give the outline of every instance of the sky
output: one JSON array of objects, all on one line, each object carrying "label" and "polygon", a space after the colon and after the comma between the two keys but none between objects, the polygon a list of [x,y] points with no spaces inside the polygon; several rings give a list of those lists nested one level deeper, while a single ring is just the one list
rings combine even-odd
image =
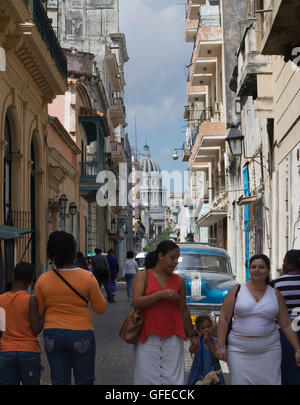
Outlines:
[{"label": "sky", "polygon": [[[170,172],[175,171],[185,172],[189,164],[181,161],[181,151],[177,151],[179,158],[175,162],[172,157],[174,148],[181,148],[185,140],[186,122],[183,117],[184,107],[187,103],[186,92],[188,70],[186,66],[190,63],[193,44],[186,43],[184,39],[186,0],[119,0],[119,10],[120,32],[125,34],[129,60],[125,65],[125,101],[127,120],[126,130],[129,136],[131,146],[135,148],[136,140],[139,153],[143,153],[143,147],[145,143],[149,144],[151,157],[159,164],[161,170]],[[182,184],[176,184],[172,192],[181,192],[183,188],[187,188],[183,180]]]}]

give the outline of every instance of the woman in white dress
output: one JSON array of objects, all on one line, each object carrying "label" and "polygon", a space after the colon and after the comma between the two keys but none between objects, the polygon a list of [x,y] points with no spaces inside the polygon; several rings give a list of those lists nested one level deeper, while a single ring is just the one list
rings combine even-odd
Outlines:
[{"label": "woman in white dress", "polygon": [[[280,292],[269,285],[270,262],[268,257],[262,254],[257,254],[250,259],[250,281],[242,285],[237,295],[237,287],[233,287],[226,297],[223,303],[218,324],[218,334],[217,353],[220,360],[227,361],[231,376],[231,385],[281,385],[281,350],[280,337],[276,321],[295,350],[295,363],[300,367],[300,345],[297,335],[292,327],[284,299]],[[228,336],[228,345],[226,345],[226,338],[232,314],[234,312],[234,319],[232,323],[232,328]]]}]

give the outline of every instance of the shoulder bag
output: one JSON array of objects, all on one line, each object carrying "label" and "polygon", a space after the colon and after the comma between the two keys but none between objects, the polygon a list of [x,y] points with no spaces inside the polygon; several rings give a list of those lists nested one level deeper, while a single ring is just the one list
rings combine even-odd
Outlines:
[{"label": "shoulder bag", "polygon": [[68,285],[69,288],[83,300],[88,304],[89,304],[89,301],[78,292],[64,277],[60,274],[59,273],[56,269],[53,269],[54,273],[67,285]]},{"label": "shoulder bag", "polygon": [[232,328],[232,320],[234,312],[235,302],[237,298],[237,296],[241,286],[239,283],[238,286],[237,290],[235,294],[235,299],[233,308],[232,313],[229,324],[228,323],[228,328],[226,338],[226,346],[228,343],[228,336]]},{"label": "shoulder bag", "polygon": [[[119,336],[126,342],[131,344],[135,344],[138,343],[139,338],[142,324],[144,320],[140,309],[133,308],[132,303],[130,309],[130,310],[124,322],[123,323],[119,332]],[[146,287],[147,289],[148,277],[148,272],[146,269]]]}]

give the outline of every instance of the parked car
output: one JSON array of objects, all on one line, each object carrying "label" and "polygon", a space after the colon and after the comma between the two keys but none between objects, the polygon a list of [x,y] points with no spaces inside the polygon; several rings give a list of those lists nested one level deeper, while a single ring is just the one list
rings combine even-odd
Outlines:
[{"label": "parked car", "polygon": [[186,300],[193,320],[193,322],[198,314],[209,314],[216,319],[220,312],[221,307],[225,297],[230,289],[237,283],[235,277],[232,272],[231,262],[228,253],[223,249],[203,244],[198,244],[178,244],[180,251],[180,255],[177,267],[174,272],[184,278],[186,286]]},{"label": "parked car", "polygon": [[141,252],[136,255],[135,260],[136,260],[138,264],[139,270],[143,270],[145,269],[144,264],[145,258],[148,252]]}]

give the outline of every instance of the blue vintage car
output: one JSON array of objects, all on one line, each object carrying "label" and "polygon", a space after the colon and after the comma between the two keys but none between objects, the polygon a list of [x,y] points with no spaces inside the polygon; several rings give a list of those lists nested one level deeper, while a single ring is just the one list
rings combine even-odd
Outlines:
[{"label": "blue vintage car", "polygon": [[186,285],[186,299],[193,321],[198,314],[210,314],[217,317],[225,297],[230,289],[237,283],[232,272],[230,257],[226,251],[222,249],[203,244],[198,244],[178,244],[180,249],[180,255],[177,267],[174,272],[184,278]]}]

